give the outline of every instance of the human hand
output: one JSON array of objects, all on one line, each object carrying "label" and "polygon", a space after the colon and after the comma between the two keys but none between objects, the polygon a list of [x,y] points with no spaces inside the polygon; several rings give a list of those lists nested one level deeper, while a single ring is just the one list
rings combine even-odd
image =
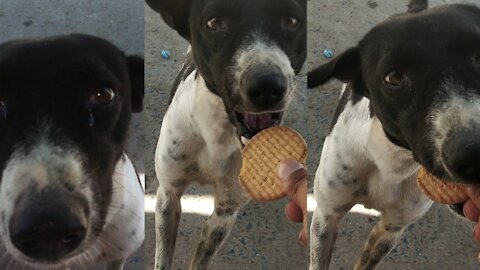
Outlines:
[{"label": "human hand", "polygon": [[[465,217],[472,221],[476,223],[473,230],[473,237],[478,241],[480,241],[480,187],[474,187],[472,186],[467,189],[469,197],[469,200],[466,201],[463,208],[464,213]],[[479,257],[479,262],[480,260],[480,255]]]},{"label": "human hand", "polygon": [[285,215],[294,222],[303,223],[303,227],[299,235],[299,241],[305,246],[307,246],[307,206],[307,171],[303,165],[295,160],[286,160],[281,163],[278,168],[278,174],[281,179],[289,200],[285,207]]}]

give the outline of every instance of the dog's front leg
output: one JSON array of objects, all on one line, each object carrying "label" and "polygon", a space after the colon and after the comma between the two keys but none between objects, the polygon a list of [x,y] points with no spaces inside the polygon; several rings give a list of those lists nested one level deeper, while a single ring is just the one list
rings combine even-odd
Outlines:
[{"label": "dog's front leg", "polygon": [[[310,230],[310,270],[328,270],[338,233],[338,225],[343,216],[348,212],[352,205],[349,205],[341,209],[333,209],[325,207],[316,207],[312,218],[312,222]],[[316,201],[320,204],[325,201]]]},{"label": "dog's front leg", "polygon": [[[406,227],[414,222],[428,211],[432,202],[421,194],[420,199],[412,201],[409,196],[407,200],[399,200],[397,204],[383,211],[380,221],[375,225],[370,234],[366,243],[361,257],[355,266],[354,270],[359,270],[374,269],[381,261],[397,244],[400,240]],[[415,181],[410,185],[417,189]],[[402,192],[409,193],[404,191]]]},{"label": "dog's front leg", "polygon": [[407,225],[398,223],[398,220],[389,220],[387,216],[382,216],[381,220],[375,225],[371,232],[365,245],[364,250],[360,259],[356,264],[354,269],[359,270],[374,269],[379,262],[394,248],[400,239]]},{"label": "dog's front leg", "polygon": [[180,199],[183,193],[184,189],[175,189],[169,188],[161,183],[157,190],[157,196],[156,194],[157,201],[155,213],[156,243],[155,266],[155,270],[166,270],[170,269],[174,253],[178,227],[181,215],[181,206]]},{"label": "dog's front leg", "polygon": [[319,166],[316,172],[314,183],[314,195],[317,205],[313,214],[310,230],[310,270],[327,270],[329,267],[338,232],[338,226],[340,221],[355,203],[356,194],[361,194],[361,181],[352,166],[345,164],[355,164],[345,159],[350,156],[346,153],[348,149],[342,148],[335,144],[334,140],[329,136],[325,141]]},{"label": "dog's front leg", "polygon": [[215,183],[215,203],[214,212],[207,219],[200,237],[200,241],[198,245],[193,259],[190,265],[190,270],[208,269],[212,259],[233,227],[237,216],[238,210],[248,203],[250,199],[243,191],[238,181],[238,175],[241,165],[241,152],[237,151],[228,160],[227,167],[225,171],[229,171],[230,176]]}]

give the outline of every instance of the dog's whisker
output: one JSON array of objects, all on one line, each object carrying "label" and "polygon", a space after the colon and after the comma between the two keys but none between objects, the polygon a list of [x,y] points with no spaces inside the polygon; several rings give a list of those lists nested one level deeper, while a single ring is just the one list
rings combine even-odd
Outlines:
[{"label": "dog's whisker", "polygon": [[[112,206],[108,209],[116,210],[114,209],[118,209],[122,210],[122,215],[118,217],[121,218],[124,220],[133,219],[133,218],[137,219],[141,218],[141,214],[140,216],[134,209],[125,208],[121,206],[123,205],[118,205],[116,206]],[[115,225],[112,223],[107,223],[110,224]]]},{"label": "dog's whisker", "polygon": [[114,252],[119,250],[118,247],[114,246],[104,239],[101,238],[99,239],[102,249],[107,257],[110,257],[111,251],[115,251]]}]

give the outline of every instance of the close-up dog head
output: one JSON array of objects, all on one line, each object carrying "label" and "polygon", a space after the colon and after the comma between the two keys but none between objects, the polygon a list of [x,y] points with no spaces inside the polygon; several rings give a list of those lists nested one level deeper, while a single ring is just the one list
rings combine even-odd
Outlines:
[{"label": "close-up dog head", "polygon": [[40,40],[21,40],[8,42],[0,45],[0,168],[0,265],[23,267],[66,268],[81,264],[88,256],[84,253],[96,239],[105,225],[107,215],[112,208],[112,173],[125,150],[131,113],[141,111],[143,99],[143,59],[125,54],[105,40],[88,35],[70,35]]},{"label": "close-up dog head", "polygon": [[249,138],[264,128],[277,124],[281,121],[283,111],[288,104],[295,89],[294,76],[299,73],[306,58],[306,0],[265,0],[253,1],[231,0],[180,0],[176,1],[146,0],[150,7],[161,14],[165,22],[190,42],[192,55],[196,66],[211,91],[221,97],[232,120],[240,125],[239,134]]},{"label": "close-up dog head", "polygon": [[308,80],[309,87],[314,87],[334,78],[351,84],[355,93],[370,99],[371,113],[380,120],[387,136],[393,143],[412,151],[415,160],[435,175],[446,180],[468,183],[480,183],[480,9],[474,6],[457,4],[442,6],[426,10],[426,5],[410,7],[410,13],[393,16],[374,28],[359,42],[358,46],[351,48],[328,63],[310,72]]}]

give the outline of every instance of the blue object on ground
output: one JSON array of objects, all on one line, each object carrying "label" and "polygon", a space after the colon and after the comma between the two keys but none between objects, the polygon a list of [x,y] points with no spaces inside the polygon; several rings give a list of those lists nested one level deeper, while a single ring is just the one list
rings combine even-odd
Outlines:
[{"label": "blue object on ground", "polygon": [[171,54],[170,55],[170,51],[168,50],[162,50],[161,54],[164,59],[169,59]]},{"label": "blue object on ground", "polygon": [[325,57],[326,58],[328,59],[333,57],[333,51],[330,49],[325,49],[323,53]]}]

